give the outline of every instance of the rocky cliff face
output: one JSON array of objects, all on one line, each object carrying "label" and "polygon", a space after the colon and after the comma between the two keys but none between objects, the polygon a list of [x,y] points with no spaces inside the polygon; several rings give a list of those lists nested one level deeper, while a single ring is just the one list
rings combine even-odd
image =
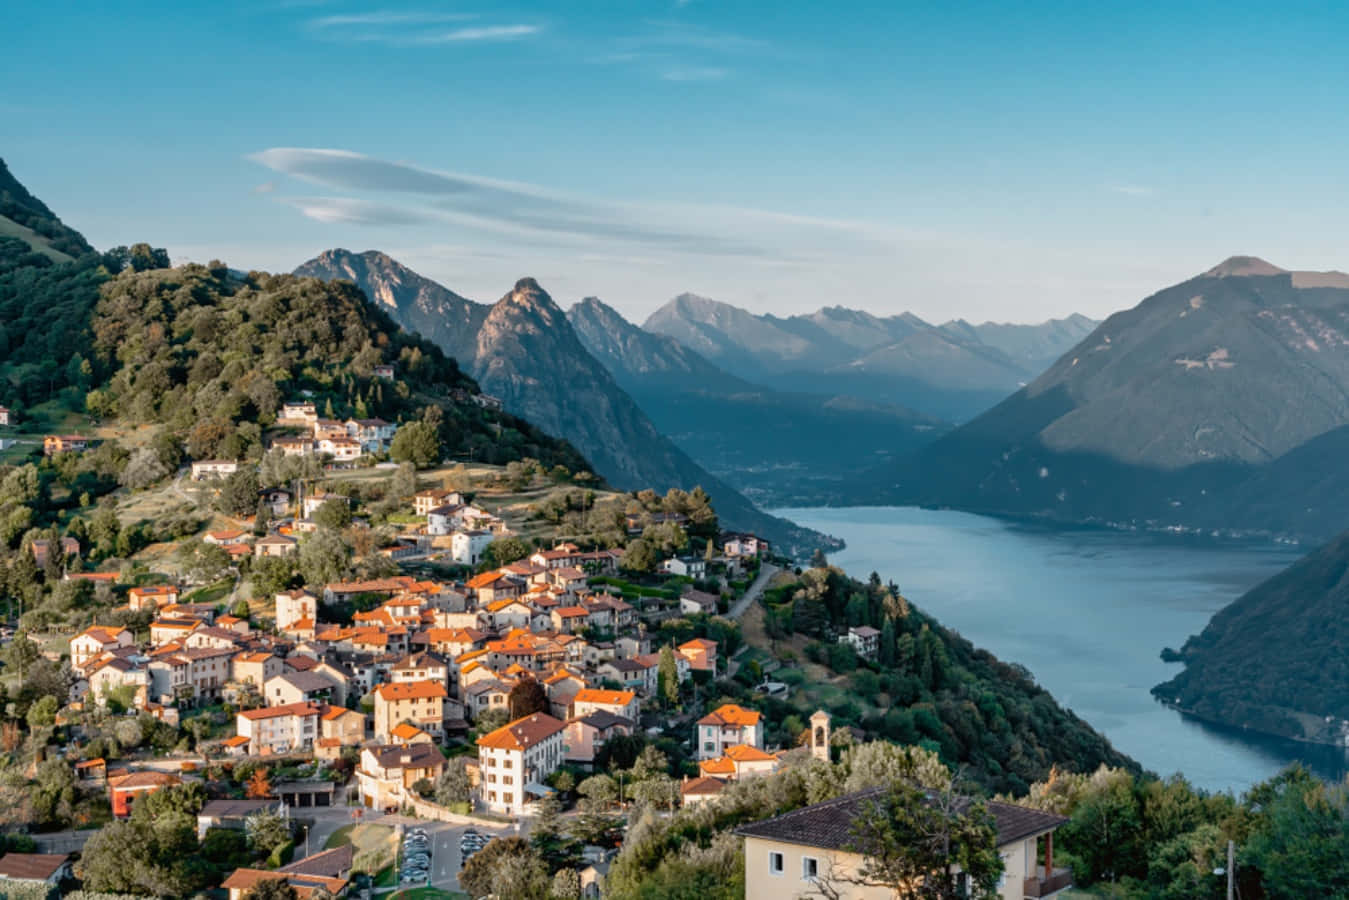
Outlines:
[{"label": "rocky cliff face", "polygon": [[610,484],[623,489],[688,489],[702,485],[726,527],[755,531],[786,548],[807,554],[816,547],[836,547],[838,542],[762,512],[728,485],[708,473],[659,432],[606,368],[587,351],[564,313],[534,279],[524,278],[493,306],[473,303],[378,253],[353,254],[331,250],[297,269],[299,274],[352,279],[373,297],[393,299],[392,314],[407,329],[422,332],[461,361],[486,393],[499,397],[507,410],[551,434],[566,438]]},{"label": "rocky cliff face", "polygon": [[369,251],[358,254],[342,249],[332,249],[298,267],[294,274],[329,279],[348,279],[361,286],[371,300],[387,310],[408,330],[416,332],[438,344],[447,353],[457,359],[464,370],[471,371],[476,345],[474,337],[489,311],[488,305],[473,302],[422,276],[381,252]]}]

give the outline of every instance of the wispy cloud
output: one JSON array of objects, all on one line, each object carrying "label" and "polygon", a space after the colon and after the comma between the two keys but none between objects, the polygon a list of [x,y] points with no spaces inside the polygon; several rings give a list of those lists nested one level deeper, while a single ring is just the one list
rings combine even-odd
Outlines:
[{"label": "wispy cloud", "polygon": [[326,197],[278,197],[280,202],[295,208],[308,218],[328,224],[348,224],[390,226],[422,225],[434,222],[434,217],[407,208],[350,198]]},{"label": "wispy cloud", "polygon": [[349,14],[337,14],[318,17],[310,20],[309,25],[317,29],[362,25],[438,24],[476,19],[474,14],[457,13],[374,11],[376,12]]},{"label": "wispy cloud", "polygon": [[1121,195],[1139,197],[1155,195],[1155,189],[1146,186],[1127,184],[1117,184],[1109,186],[1110,191]]},{"label": "wispy cloud", "polygon": [[273,180],[256,185],[251,192],[255,194],[265,194],[274,192],[277,186],[276,182]]},{"label": "wispy cloud", "polygon": [[511,41],[535,36],[544,30],[539,24],[517,22],[466,25],[450,28],[444,27],[456,23],[473,22],[482,18],[476,14],[415,11],[378,10],[369,12],[325,15],[312,18],[305,23],[308,33],[318,39],[343,42],[374,43],[403,47],[439,45],[457,43]]},{"label": "wispy cloud", "polygon": [[891,237],[861,224],[726,207],[668,206],[657,209],[566,194],[532,185],[429,169],[343,150],[315,148],[270,148],[247,157],[272,170],[327,189],[384,196],[373,200],[331,195],[277,198],[318,222],[364,225],[408,225],[438,223],[459,226],[467,233],[494,232],[531,244],[629,256],[669,253],[688,255],[800,261],[815,258],[824,248],[846,246],[852,252],[877,252]]},{"label": "wispy cloud", "polygon": [[729,70],[719,67],[678,67],[664,71],[661,76],[663,80],[674,82],[697,82],[721,80],[727,77]]}]

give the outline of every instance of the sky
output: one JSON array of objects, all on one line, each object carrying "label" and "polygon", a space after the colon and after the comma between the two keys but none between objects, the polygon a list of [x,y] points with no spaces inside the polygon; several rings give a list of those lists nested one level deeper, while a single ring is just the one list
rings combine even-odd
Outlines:
[{"label": "sky", "polygon": [[221,3],[9,3],[5,4],[6,51],[0,57],[0,153],[18,179],[100,248],[143,240],[168,248],[174,261],[222,259],[240,269],[289,270],[327,248],[379,249],[473,300],[495,301],[521,276],[534,276],[563,305],[594,294],[637,321],[685,290],[780,316],[839,304],[882,314],[1029,322],[1079,312],[1100,318],[1237,254],[1257,255],[1290,269],[1348,269],[1349,9],[1342,4],[937,3],[691,0],[536,3],[262,0]]}]

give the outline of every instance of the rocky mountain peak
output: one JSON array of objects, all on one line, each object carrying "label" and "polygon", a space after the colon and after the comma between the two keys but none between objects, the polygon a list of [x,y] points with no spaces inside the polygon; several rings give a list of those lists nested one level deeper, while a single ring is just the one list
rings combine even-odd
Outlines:
[{"label": "rocky mountain peak", "polygon": [[1228,258],[1218,265],[1203,273],[1207,277],[1220,277],[1267,276],[1282,274],[1288,271],[1255,256],[1236,255]]}]

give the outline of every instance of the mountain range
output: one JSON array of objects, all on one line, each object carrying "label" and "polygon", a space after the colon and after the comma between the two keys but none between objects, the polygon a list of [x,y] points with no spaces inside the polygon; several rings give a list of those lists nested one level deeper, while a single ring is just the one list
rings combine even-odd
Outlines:
[{"label": "mountain range", "polygon": [[939,420],[902,407],[838,395],[773,390],[730,374],[671,337],[643,330],[593,296],[571,306],[567,317],[590,353],[604,365],[658,427],[697,460],[757,500],[784,505],[804,503],[835,490],[838,483],[851,474],[927,444],[950,427]]},{"label": "mountain range", "polygon": [[996,406],[904,460],[858,481],[852,490],[874,497],[878,479],[888,500],[1057,519],[1270,534],[1321,541],[1348,525],[1349,480],[1339,462],[1349,441],[1349,276],[1336,272],[1289,272],[1252,257],[1234,257],[1198,276],[1154,294],[1134,308],[1111,316],[1034,381]]},{"label": "mountain range", "polygon": [[731,373],[752,382],[780,390],[850,396],[911,408],[934,418],[953,421],[970,419],[1032,380],[1097,324],[1081,314],[1036,325],[971,324],[960,319],[935,326],[910,313],[883,317],[839,306],[824,307],[812,314],[791,316],[757,315],[731,305],[684,293],[651,314],[641,326],[645,331],[670,337]]},{"label": "mountain range", "polygon": [[533,279],[522,279],[494,305],[476,304],[423,277],[384,254],[373,251],[357,254],[338,249],[325,252],[294,270],[299,276],[352,280],[406,328],[423,333],[457,359],[487,393],[500,398],[507,410],[574,444],[609,483],[624,490],[702,487],[714,497],[718,514],[727,527],[755,531],[792,553],[809,554],[813,549],[841,547],[838,541],[768,514],[700,466],[659,431],[603,365],[586,350],[563,311]]}]

